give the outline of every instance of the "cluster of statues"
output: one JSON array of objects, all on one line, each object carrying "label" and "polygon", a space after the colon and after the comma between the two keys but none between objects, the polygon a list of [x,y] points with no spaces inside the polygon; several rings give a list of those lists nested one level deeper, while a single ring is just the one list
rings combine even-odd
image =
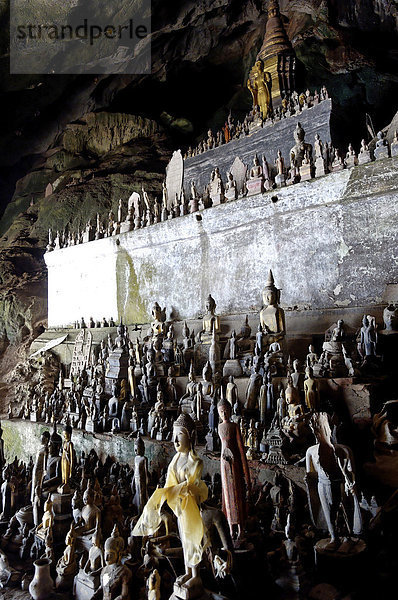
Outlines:
[{"label": "cluster of statues", "polygon": [[242,122],[239,121],[235,123],[230,112],[223,128],[214,134],[210,128],[206,137],[195,148],[189,147],[184,157],[185,160],[199,155],[236,139],[249,135],[256,128],[270,125],[282,119],[299,114],[304,110],[316,105],[330,97],[324,85],[318,93],[316,89],[313,95],[309,89],[299,94],[296,90],[288,97],[283,98],[281,105],[273,109],[270,100],[269,83],[266,79],[266,75],[261,68],[259,60],[253,68],[248,81],[248,87],[252,94],[254,107]]}]

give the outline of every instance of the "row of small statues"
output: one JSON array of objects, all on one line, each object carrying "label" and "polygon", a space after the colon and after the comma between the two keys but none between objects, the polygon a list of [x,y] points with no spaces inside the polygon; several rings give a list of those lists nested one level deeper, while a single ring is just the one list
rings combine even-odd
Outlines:
[{"label": "row of small statues", "polygon": [[[90,219],[84,231],[66,231],[54,233],[49,229],[49,239],[46,251],[48,252],[127,232],[188,214],[192,214],[200,210],[242,197],[260,194],[274,188],[297,183],[372,161],[398,155],[398,134],[396,130],[391,146],[382,131],[378,132],[375,149],[371,150],[363,139],[358,156],[350,143],[346,154],[342,154],[329,143],[323,143],[318,133],[315,136],[314,145],[305,142],[305,132],[299,122],[294,131],[295,144],[289,153],[290,167],[287,166],[280,150],[273,164],[269,163],[264,155],[261,164],[256,154],[252,166],[249,170],[242,162],[239,167],[239,173],[235,172],[234,167],[227,173],[225,183],[217,166],[212,172],[210,181],[202,195],[198,192],[194,181],[191,182],[190,199],[187,199],[183,188],[179,198],[177,194],[170,204],[165,183],[163,185],[163,196],[160,203],[156,197],[152,203],[143,187],[141,197],[136,191],[129,197],[126,215],[123,202],[120,198],[116,221],[113,211],[109,212],[107,222],[103,223],[98,213],[95,226]],[[245,175],[242,180],[242,169]]]},{"label": "row of small statues", "polygon": [[324,85],[319,92],[316,89],[313,96],[308,88],[305,93],[298,94],[295,90],[289,97],[283,98],[281,106],[267,112],[267,114],[264,118],[260,107],[256,106],[244,119],[243,122],[234,123],[231,111],[229,114],[227,120],[221,130],[219,130],[215,135],[211,129],[208,130],[207,138],[203,139],[195,148],[189,147],[184,157],[184,160],[198,155],[251,133],[254,127],[269,125],[284,118],[300,114],[300,112],[317,104],[322,101],[328,99],[329,95]]}]

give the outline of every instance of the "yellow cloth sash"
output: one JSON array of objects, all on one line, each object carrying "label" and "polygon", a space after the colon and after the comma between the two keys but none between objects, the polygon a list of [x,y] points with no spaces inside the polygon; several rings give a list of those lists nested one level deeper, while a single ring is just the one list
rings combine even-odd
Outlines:
[{"label": "yellow cloth sash", "polygon": [[204,526],[198,505],[206,500],[208,496],[208,490],[206,484],[201,479],[203,463],[192,450],[188,458],[189,471],[187,478],[183,482],[179,483],[175,467],[178,459],[178,452],[173,458],[168,468],[166,483],[165,487],[156,489],[144,508],[142,514],[133,530],[133,536],[151,536],[158,530],[161,524],[161,507],[165,501],[177,517],[186,566],[194,566],[201,561],[203,551],[206,545]]}]

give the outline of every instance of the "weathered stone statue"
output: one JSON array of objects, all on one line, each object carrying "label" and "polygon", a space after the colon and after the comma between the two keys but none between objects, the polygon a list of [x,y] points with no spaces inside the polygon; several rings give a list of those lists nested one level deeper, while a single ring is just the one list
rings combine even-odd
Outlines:
[{"label": "weathered stone statue", "polygon": [[92,545],[89,551],[87,559],[82,558],[80,562],[80,567],[79,572],[76,576],[74,582],[74,594],[77,600],[86,600],[91,597],[99,588],[100,584],[100,574],[105,565],[103,550],[102,549],[100,528],[98,526],[92,535]]},{"label": "weathered stone statue", "polygon": [[78,568],[76,560],[76,536],[73,523],[72,524],[65,540],[66,546],[65,550],[62,556],[58,561],[56,569],[57,573],[56,584],[56,588],[61,591],[71,588],[74,578],[78,571]]},{"label": "weathered stone statue", "polygon": [[249,172],[249,179],[246,181],[247,195],[251,196],[265,192],[264,191],[264,182],[263,169],[256,154],[253,160],[253,165]]},{"label": "weathered stone statue", "polygon": [[47,430],[42,433],[41,440],[41,447],[37,455],[32,474],[31,501],[33,503],[35,492],[37,487],[42,488],[42,484],[47,466],[48,450],[48,446],[50,439],[50,434]]},{"label": "weathered stone statue", "polygon": [[349,530],[348,535],[359,535],[362,530],[362,522],[359,504],[355,487],[355,476],[351,451],[347,446],[332,443],[331,432],[327,413],[319,413],[312,416],[311,423],[312,429],[317,440],[317,444],[308,448],[306,455],[306,480],[308,496],[312,519],[315,526],[320,529],[328,529],[330,540],[322,540],[317,544],[321,544],[323,549],[336,550],[340,545],[336,532],[335,523],[340,504],[346,505],[346,515],[353,514],[352,521],[348,526]]},{"label": "weathered stone statue", "polygon": [[207,336],[208,342],[211,339],[213,332],[218,333],[220,332],[220,317],[215,314],[216,305],[215,301],[209,293],[206,303],[206,312],[203,318],[203,327],[202,331],[198,335],[198,341],[202,341],[203,335]]},{"label": "weathered stone statue", "polygon": [[368,146],[365,141],[366,140],[362,139],[361,144],[360,150],[358,158],[358,162],[361,166],[361,164],[365,164],[371,161],[372,161],[372,156]]},{"label": "weathered stone statue", "polygon": [[92,600],[130,600],[130,583],[132,574],[129,568],[121,563],[122,553],[118,540],[111,536],[106,540],[104,548],[105,560],[106,566],[101,570],[100,581],[100,586],[92,597]]},{"label": "weathered stone statue", "polygon": [[211,178],[209,185],[209,195],[211,199],[213,207],[214,206],[218,205],[224,202],[224,185],[218,167],[212,171]]},{"label": "weathered stone statue", "polygon": [[99,525],[101,521],[101,513],[100,509],[96,506],[95,501],[95,493],[92,487],[90,485],[85,491],[83,497],[83,504],[84,504],[81,515],[84,524],[82,528],[78,530],[79,535],[86,537],[88,536],[91,537],[94,531]]},{"label": "weathered stone statue", "polygon": [[360,338],[359,351],[363,361],[368,361],[375,357],[377,353],[376,350],[378,337],[377,334],[376,318],[368,315],[363,316],[361,331],[360,329]]},{"label": "weathered stone statue", "polygon": [[50,438],[49,449],[49,456],[47,460],[47,466],[42,485],[42,490],[52,492],[56,490],[58,486],[62,483],[62,479],[61,460],[60,451],[62,444],[62,437],[57,433],[55,421],[54,422],[54,429]]},{"label": "weathered stone statue", "polygon": [[312,145],[308,143],[304,142],[305,136],[305,132],[300,123],[297,123],[294,133],[295,144],[292,148],[290,152],[290,157],[295,159],[297,163],[298,168],[300,168],[306,155],[311,163],[312,159]]},{"label": "weathered stone statue", "polygon": [[227,200],[233,200],[237,199],[238,195],[237,186],[236,180],[234,178],[232,173],[228,171],[227,178],[227,182],[225,188],[225,196]]},{"label": "weathered stone statue", "polygon": [[173,428],[173,435],[174,445],[177,453],[169,465],[165,487],[157,489],[147,503],[142,514],[133,531],[134,536],[152,535],[158,530],[162,522],[161,517],[161,507],[165,501],[177,516],[184,555],[186,573],[177,579],[174,588],[175,596],[192,597],[195,592],[199,597],[202,589],[202,584],[199,574],[199,565],[201,561],[204,544],[204,527],[198,505],[207,499],[207,487],[201,479],[203,463],[196,454],[194,450],[194,439],[195,423],[189,415],[181,414],[175,422]]},{"label": "weathered stone statue", "polygon": [[147,489],[148,483],[148,461],[145,455],[145,445],[140,435],[138,435],[134,443],[135,456],[134,465],[134,473],[133,490],[134,494],[133,503],[139,516],[141,514],[148,500],[148,493]]},{"label": "weathered stone statue", "polygon": [[382,131],[379,131],[377,134],[376,149],[375,147],[374,153],[376,160],[390,157],[390,149],[389,144],[386,138],[386,134]]},{"label": "weathered stone statue", "polygon": [[279,307],[280,295],[280,291],[275,286],[273,275],[270,269],[267,282],[263,291],[263,298],[264,306],[260,313],[260,323],[263,329],[267,331],[269,335],[269,340],[271,343],[279,340],[283,338],[286,332],[284,311]]},{"label": "weathered stone statue", "polygon": [[398,306],[391,304],[384,308],[383,317],[385,329],[384,329],[383,333],[390,332],[394,332],[398,331]]},{"label": "weathered stone statue", "polygon": [[232,410],[229,401],[221,400],[217,406],[220,421],[218,431],[221,441],[221,460],[220,464],[222,485],[222,509],[227,518],[234,543],[238,547],[242,541],[247,514],[247,502],[250,496],[251,487],[249,471],[243,442],[238,424],[231,421]]},{"label": "weathered stone statue", "polygon": [[254,368],[253,372],[251,373],[250,377],[246,391],[246,397],[245,408],[248,410],[255,410],[257,407],[257,402],[259,391],[261,386],[262,378],[259,372],[260,366],[258,362]]}]

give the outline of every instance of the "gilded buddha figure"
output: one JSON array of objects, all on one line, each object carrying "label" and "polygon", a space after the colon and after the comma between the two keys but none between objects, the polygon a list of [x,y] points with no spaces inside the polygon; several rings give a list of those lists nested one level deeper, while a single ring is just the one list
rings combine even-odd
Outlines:
[{"label": "gilded buddha figure", "polygon": [[253,98],[253,108],[259,107],[263,119],[266,119],[272,109],[271,89],[272,81],[271,74],[264,70],[264,66],[263,61],[260,59],[255,63],[250,72],[249,77],[247,82],[247,86],[251,93]]}]

